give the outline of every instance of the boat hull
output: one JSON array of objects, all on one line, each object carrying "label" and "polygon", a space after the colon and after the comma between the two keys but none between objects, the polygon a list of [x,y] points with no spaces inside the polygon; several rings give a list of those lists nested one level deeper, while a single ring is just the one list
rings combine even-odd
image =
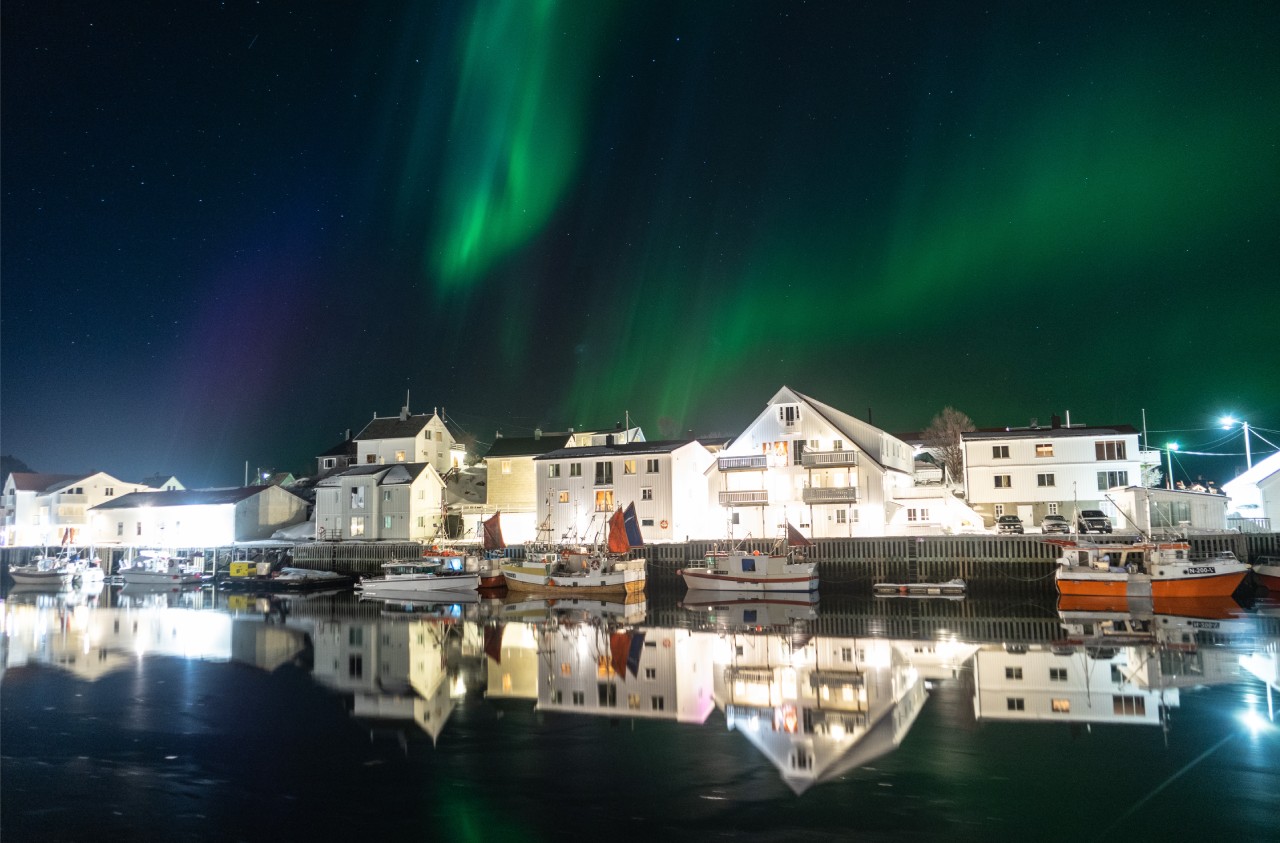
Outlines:
[{"label": "boat hull", "polygon": [[1230,596],[1242,582],[1247,572],[1241,565],[1239,570],[1218,570],[1218,566],[1202,566],[1213,573],[1196,574],[1154,575],[1103,572],[1090,569],[1059,569],[1056,575],[1057,588],[1061,595],[1078,596],[1177,598],[1212,597]]},{"label": "boat hull", "polygon": [[646,575],[643,566],[633,567],[633,563],[623,563],[629,565],[623,570],[582,572],[573,574],[547,570],[548,565],[540,564],[531,566],[503,565],[501,569],[508,589],[513,592],[533,594],[561,594],[571,592],[575,594],[623,594],[641,592],[645,589]]},{"label": "boat hull", "polygon": [[683,581],[690,590],[703,591],[720,591],[749,593],[808,592],[818,590],[820,583],[820,578],[816,570],[809,573],[787,574],[772,576],[751,576],[747,574],[735,574],[723,573],[708,569],[689,568],[680,571]]},{"label": "boat hull", "polygon": [[466,594],[477,592],[480,577],[473,573],[461,574],[410,576],[401,576],[361,581],[359,588],[365,596],[403,599],[426,595],[445,595],[457,593]]},{"label": "boat hull", "polygon": [[10,569],[10,575],[16,584],[49,588],[62,588],[70,585],[74,574],[70,571],[27,571],[20,569]]},{"label": "boat hull", "polygon": [[1253,570],[1257,581],[1270,592],[1275,593],[1280,593],[1280,565],[1263,564],[1259,565],[1255,565]]}]

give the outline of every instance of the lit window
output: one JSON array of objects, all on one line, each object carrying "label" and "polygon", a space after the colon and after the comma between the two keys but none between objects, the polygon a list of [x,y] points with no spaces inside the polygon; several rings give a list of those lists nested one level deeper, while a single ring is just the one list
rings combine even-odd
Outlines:
[{"label": "lit window", "polygon": [[406,452],[403,450],[395,450],[395,462],[406,462]]},{"label": "lit window", "polygon": [[614,508],[614,498],[612,490],[597,490],[595,498],[595,511],[600,512],[612,512]]},{"label": "lit window", "polygon": [[1037,443],[1035,446],[1035,456],[1038,458],[1044,458],[1053,457],[1054,453],[1054,448],[1052,443]]},{"label": "lit window", "polygon": [[352,516],[350,520],[350,536],[355,537],[364,535],[365,531],[365,516]]},{"label": "lit window", "polygon": [[570,499],[569,491],[560,491],[558,497],[558,503],[568,503]]},{"label": "lit window", "polygon": [[508,475],[512,473],[512,460],[501,460],[500,467],[501,465],[501,474]]},{"label": "lit window", "polygon": [[624,475],[635,475],[637,464],[635,460],[623,460]]},{"label": "lit window", "polygon": [[1051,699],[1051,710],[1056,713],[1070,713],[1071,707],[1069,699]]}]

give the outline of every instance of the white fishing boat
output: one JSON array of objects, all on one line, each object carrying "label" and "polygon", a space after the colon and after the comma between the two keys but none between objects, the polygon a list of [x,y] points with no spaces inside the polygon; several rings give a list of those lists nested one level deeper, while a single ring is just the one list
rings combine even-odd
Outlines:
[{"label": "white fishing boat", "polygon": [[198,565],[191,564],[180,557],[141,557],[141,561],[119,571],[124,585],[175,586],[195,584],[203,581],[204,576]]},{"label": "white fishing boat", "polygon": [[1259,583],[1273,594],[1280,594],[1280,557],[1261,557],[1252,566],[1254,574]]},{"label": "white fishing boat", "polygon": [[714,549],[705,556],[702,564],[688,567],[677,571],[689,589],[703,591],[714,590],[757,593],[772,592],[806,592],[818,589],[820,584],[817,562],[805,559],[800,549],[813,545],[788,523],[786,547],[780,539],[774,550],[768,553],[738,549],[722,550]]},{"label": "white fishing boat", "polygon": [[355,587],[368,597],[412,599],[416,596],[445,592],[473,592],[478,588],[479,576],[476,572],[443,570],[439,562],[431,559],[404,561],[394,561],[383,564],[384,576],[362,579]]},{"label": "white fishing boat", "polygon": [[16,584],[57,589],[70,586],[75,572],[68,564],[62,561],[40,558],[29,564],[18,566],[10,566],[9,573]]},{"label": "white fishing boat", "polygon": [[628,521],[634,522],[634,505],[625,510],[618,509],[610,520],[607,550],[595,549],[576,549],[553,551],[529,551],[523,560],[501,560],[500,565],[508,590],[538,594],[584,593],[589,594],[621,594],[642,591],[646,583],[646,561],[642,558],[628,559],[625,555],[640,541],[638,528],[628,527]]},{"label": "white fishing boat", "polygon": [[1049,538],[1047,542],[1063,548],[1055,576],[1057,588],[1061,595],[1156,597],[1206,597],[1231,595],[1250,570],[1229,551],[1200,559],[1192,559],[1189,543],[1183,540],[1151,540],[1132,543],[1118,542],[1091,542]]}]

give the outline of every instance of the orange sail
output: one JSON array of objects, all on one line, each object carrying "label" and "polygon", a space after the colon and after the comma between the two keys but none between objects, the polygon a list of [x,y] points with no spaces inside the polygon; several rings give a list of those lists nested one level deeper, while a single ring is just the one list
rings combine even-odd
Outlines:
[{"label": "orange sail", "polygon": [[609,523],[608,546],[609,553],[622,554],[630,550],[630,544],[627,538],[625,524],[625,518],[623,510],[619,508],[611,518]]}]

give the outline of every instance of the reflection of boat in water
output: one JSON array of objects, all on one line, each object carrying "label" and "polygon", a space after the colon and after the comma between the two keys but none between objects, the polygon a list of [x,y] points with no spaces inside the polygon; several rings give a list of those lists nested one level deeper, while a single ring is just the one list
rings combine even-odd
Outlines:
[{"label": "reflection of boat in water", "polygon": [[892,583],[877,583],[872,587],[876,596],[887,597],[942,597],[950,599],[958,599],[964,597],[967,591],[967,584],[965,580],[957,578],[942,582]]},{"label": "reflection of boat in water", "polygon": [[789,626],[797,621],[812,621],[818,618],[818,592],[779,593],[766,597],[729,593],[721,591],[689,590],[680,602],[680,607],[697,613],[701,617],[723,627],[766,627]]},{"label": "reflection of boat in water", "polygon": [[1231,597],[1177,598],[1119,598],[1103,596],[1063,596],[1059,597],[1058,609],[1066,636],[1059,644],[1111,645],[1122,646],[1150,643],[1173,649],[1196,650],[1200,638],[1219,639],[1230,636],[1253,636],[1256,627]]},{"label": "reflection of boat in water", "polygon": [[642,591],[619,596],[625,599],[611,600],[589,596],[539,597],[524,595],[511,595],[494,606],[491,615],[504,621],[519,621],[529,623],[557,623],[562,624],[612,622],[627,624],[642,623],[647,615],[647,599]]},{"label": "reflection of boat in water", "polygon": [[362,578],[356,587],[365,597],[394,598],[409,600],[426,599],[426,595],[437,593],[472,593],[476,591],[479,579],[478,573],[460,570],[452,571],[443,570],[440,562],[434,559],[387,562],[383,566],[384,576],[375,578]]},{"label": "reflection of boat in water", "polygon": [[1122,542],[1097,543],[1064,539],[1045,540],[1063,549],[1055,576],[1059,593],[1065,595],[1180,597],[1226,596],[1232,594],[1248,572],[1248,567],[1228,552],[1204,559],[1190,559],[1190,545],[1185,541],[1147,541],[1129,544]]},{"label": "reflection of boat in water", "polygon": [[544,551],[526,553],[525,560],[503,560],[500,564],[508,589],[512,591],[537,594],[622,594],[642,591],[646,583],[646,563],[644,559],[627,559],[623,558],[639,540],[638,527],[634,529],[635,536],[629,536],[628,520],[634,521],[634,506],[629,506],[626,511],[617,509],[609,522],[608,551],[598,550]]},{"label": "reflection of boat in water", "polygon": [[757,593],[766,592],[804,592],[818,589],[820,582],[816,561],[807,561],[798,549],[813,544],[788,523],[786,548],[780,539],[774,550],[767,554],[739,549],[713,550],[706,555],[701,565],[690,566],[677,572],[690,590],[716,590]]}]

